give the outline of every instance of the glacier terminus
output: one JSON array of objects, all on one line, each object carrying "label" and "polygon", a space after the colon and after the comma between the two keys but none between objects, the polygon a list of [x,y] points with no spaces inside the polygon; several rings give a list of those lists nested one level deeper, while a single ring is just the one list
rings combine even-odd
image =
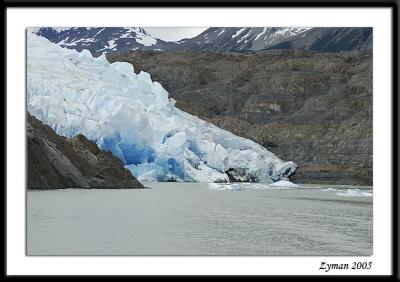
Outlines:
[{"label": "glacier terminus", "polygon": [[245,176],[253,182],[270,183],[286,179],[295,172],[297,166],[293,161],[285,162],[262,146],[252,141],[237,136],[202,120],[175,107],[175,101],[168,98],[168,92],[146,72],[135,73],[132,65],[124,62],[109,63],[104,55],[96,58],[87,50],[80,52],[62,47],[34,34],[27,32],[27,110],[31,114],[53,128],[57,134],[70,138],[80,133],[98,145],[101,149],[111,151],[114,156],[118,157],[139,181],[223,182],[229,181],[228,171],[233,172],[241,177]]}]

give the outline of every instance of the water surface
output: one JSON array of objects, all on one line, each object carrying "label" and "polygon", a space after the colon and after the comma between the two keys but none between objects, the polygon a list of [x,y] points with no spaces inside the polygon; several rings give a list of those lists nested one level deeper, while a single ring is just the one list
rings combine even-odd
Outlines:
[{"label": "water surface", "polygon": [[250,184],[231,186],[200,183],[144,183],[152,189],[130,190],[120,190],[104,189],[100,190],[72,189],[45,191],[27,191],[27,255],[232,255],[315,255],[319,256],[342,255],[372,255],[372,187],[301,185],[297,188],[270,188],[257,184]]}]

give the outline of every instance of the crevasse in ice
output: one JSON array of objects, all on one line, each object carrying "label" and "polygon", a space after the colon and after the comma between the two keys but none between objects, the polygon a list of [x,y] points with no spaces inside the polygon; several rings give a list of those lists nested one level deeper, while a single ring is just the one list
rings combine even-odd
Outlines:
[{"label": "crevasse in ice", "polygon": [[286,178],[295,171],[297,165],[292,162],[284,162],[266,149],[252,141],[237,136],[176,108],[173,99],[169,99],[167,91],[157,82],[153,82],[149,74],[145,72],[135,74],[132,65],[124,62],[109,63],[104,56],[93,58],[87,49],[80,52],[60,47],[44,38],[28,33],[27,38],[27,108],[30,113],[54,129],[59,134],[70,138],[81,133],[105,150],[109,150],[122,161],[127,168],[141,181],[184,181],[213,182],[217,180],[228,180],[225,171],[231,168],[247,173],[259,182],[270,183]]}]

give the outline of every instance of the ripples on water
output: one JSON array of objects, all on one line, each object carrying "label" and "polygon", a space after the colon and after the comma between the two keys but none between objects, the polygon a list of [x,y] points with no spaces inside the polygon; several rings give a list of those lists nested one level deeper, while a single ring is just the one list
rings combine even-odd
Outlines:
[{"label": "ripples on water", "polygon": [[144,183],[151,189],[131,190],[98,190],[70,189],[50,191],[27,191],[27,255],[315,255],[319,256],[338,255],[372,255],[372,187],[304,185],[289,184],[267,185],[255,183],[212,184],[200,183]]}]

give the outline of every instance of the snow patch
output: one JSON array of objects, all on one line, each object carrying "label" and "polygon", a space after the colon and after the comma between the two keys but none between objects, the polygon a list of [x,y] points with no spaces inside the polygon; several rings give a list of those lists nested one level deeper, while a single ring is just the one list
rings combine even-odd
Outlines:
[{"label": "snow patch", "polygon": [[141,44],[147,47],[150,46],[155,45],[157,43],[157,39],[154,38],[148,35],[139,33],[141,34],[137,34],[136,39],[135,39],[137,43]]},{"label": "snow patch", "polygon": [[266,33],[264,32],[266,32],[268,28],[264,27],[262,32],[258,34],[255,38],[255,42],[256,41],[264,34]]},{"label": "snow patch", "polygon": [[[243,41],[251,35],[251,29],[249,29],[246,35],[243,36],[236,42],[239,43]],[[248,40],[245,42],[246,43]]]},{"label": "snow patch", "polygon": [[299,34],[308,30],[312,28],[310,27],[287,27],[285,28],[281,28],[277,30],[274,34],[274,36],[285,36],[290,37]]},{"label": "snow patch", "polygon": [[236,37],[242,33],[246,28],[245,27],[240,29],[233,35],[232,34],[232,39]]},{"label": "snow patch", "polygon": [[111,49],[112,49],[116,47],[117,45],[115,42],[114,38],[113,40],[108,41],[108,46],[107,46],[104,48]]}]

